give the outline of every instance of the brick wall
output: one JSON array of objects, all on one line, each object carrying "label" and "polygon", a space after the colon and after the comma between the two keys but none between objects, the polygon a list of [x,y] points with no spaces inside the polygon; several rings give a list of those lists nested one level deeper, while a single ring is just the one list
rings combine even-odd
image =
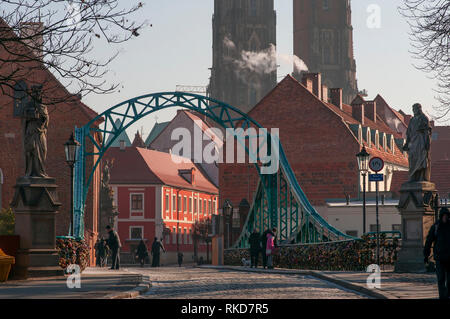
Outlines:
[{"label": "brick wall", "polygon": [[[311,93],[291,77],[287,77],[248,114],[265,128],[280,128],[280,137],[284,150],[302,188],[313,205],[322,205],[327,198],[345,198],[345,192],[353,197],[357,196],[357,182],[358,174],[355,154],[359,151],[359,145],[357,141],[341,118],[323,104]],[[238,206],[242,198],[246,198],[250,194],[248,200],[251,204],[258,180],[256,169],[251,168],[249,173],[249,164],[221,164],[219,172],[220,176],[220,208],[225,199],[230,199],[234,207]]]}]

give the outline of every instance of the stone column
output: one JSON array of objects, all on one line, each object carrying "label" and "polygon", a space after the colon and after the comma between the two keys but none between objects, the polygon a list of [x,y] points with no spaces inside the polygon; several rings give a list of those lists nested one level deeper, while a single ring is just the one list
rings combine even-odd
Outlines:
[{"label": "stone column", "polygon": [[56,235],[55,218],[61,205],[57,196],[57,186],[54,178],[29,177],[22,177],[17,180],[15,188],[15,194],[11,205],[15,213],[15,233],[20,236],[20,248],[16,259],[17,275],[23,278],[34,277],[42,277],[63,275],[63,270],[58,264],[59,259],[56,248]]},{"label": "stone column", "polygon": [[426,182],[407,182],[402,185],[400,192],[400,199],[398,207],[401,215],[402,223],[402,241],[395,269],[396,272],[425,272],[425,267],[423,253],[423,249],[427,234],[434,221],[434,211],[432,205],[434,197],[437,193],[434,183]]}]

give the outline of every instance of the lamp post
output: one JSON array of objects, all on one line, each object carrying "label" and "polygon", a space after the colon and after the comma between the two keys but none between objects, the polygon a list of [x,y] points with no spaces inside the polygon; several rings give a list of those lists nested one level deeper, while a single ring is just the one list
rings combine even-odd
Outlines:
[{"label": "lamp post", "polygon": [[365,146],[363,146],[361,151],[357,154],[356,155],[358,163],[358,168],[361,175],[362,173],[363,179],[363,234],[367,233],[366,232],[366,176],[368,171],[368,167],[370,154],[366,152]]},{"label": "lamp post", "polygon": [[73,171],[75,163],[76,163],[78,150],[80,146],[80,142],[79,144],[74,138],[73,133],[72,133],[68,141],[64,144],[65,150],[66,161],[70,168],[71,184],[71,207],[70,214],[71,224],[70,235],[73,236],[74,234],[73,210]]},{"label": "lamp post", "polygon": [[230,246],[231,223],[232,207],[232,206],[229,200],[226,200],[223,205],[223,213],[228,225],[227,230],[228,234],[227,235],[227,248],[231,247]]}]

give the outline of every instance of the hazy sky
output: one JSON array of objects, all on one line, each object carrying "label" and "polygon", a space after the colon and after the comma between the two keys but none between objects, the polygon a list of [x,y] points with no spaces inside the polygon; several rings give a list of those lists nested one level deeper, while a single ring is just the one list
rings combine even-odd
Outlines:
[{"label": "hazy sky", "polygon": [[[136,96],[155,92],[174,91],[177,85],[208,85],[210,74],[209,69],[212,65],[212,28],[213,0],[144,0],[145,5],[138,18],[147,20],[154,25],[142,31],[140,36],[122,46],[123,53],[110,65],[112,71],[108,80],[122,83],[120,91],[111,95],[90,95],[83,100],[99,113],[120,102]],[[411,48],[408,36],[409,28],[405,20],[398,12],[397,7],[401,4],[402,0],[358,0],[352,2],[354,37],[354,51],[357,67],[357,76],[359,89],[367,89],[370,99],[380,93],[393,108],[411,112],[412,103],[421,102],[426,113],[433,113],[435,82],[427,78],[426,74],[413,68],[414,60],[409,52]],[[274,0],[277,13],[277,49],[279,53],[293,54],[293,15],[292,0]],[[380,28],[369,28],[367,22],[373,11],[367,12],[371,5],[376,5],[380,10]],[[154,116],[140,122],[128,132],[132,140],[136,129],[143,127],[145,138],[154,124]],[[278,76],[279,80],[292,71],[292,65],[279,62]],[[159,122],[172,119],[176,111],[164,111],[157,114]],[[111,52],[111,48],[105,46],[96,50],[100,57]]]}]

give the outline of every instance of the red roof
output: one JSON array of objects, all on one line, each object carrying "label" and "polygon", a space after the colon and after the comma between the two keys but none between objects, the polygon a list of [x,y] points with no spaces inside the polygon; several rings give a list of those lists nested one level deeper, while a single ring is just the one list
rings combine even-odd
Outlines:
[{"label": "red roof", "polygon": [[[159,184],[205,192],[209,193],[218,194],[218,189],[199,171],[191,160],[167,153],[157,151],[144,148],[134,147],[128,147],[123,151],[118,148],[110,148],[105,156],[108,159],[113,159],[114,163],[111,172],[111,184]],[[190,183],[180,175],[180,170],[185,171],[195,169],[194,185]],[[181,163],[175,163],[179,161],[184,161]]]}]

